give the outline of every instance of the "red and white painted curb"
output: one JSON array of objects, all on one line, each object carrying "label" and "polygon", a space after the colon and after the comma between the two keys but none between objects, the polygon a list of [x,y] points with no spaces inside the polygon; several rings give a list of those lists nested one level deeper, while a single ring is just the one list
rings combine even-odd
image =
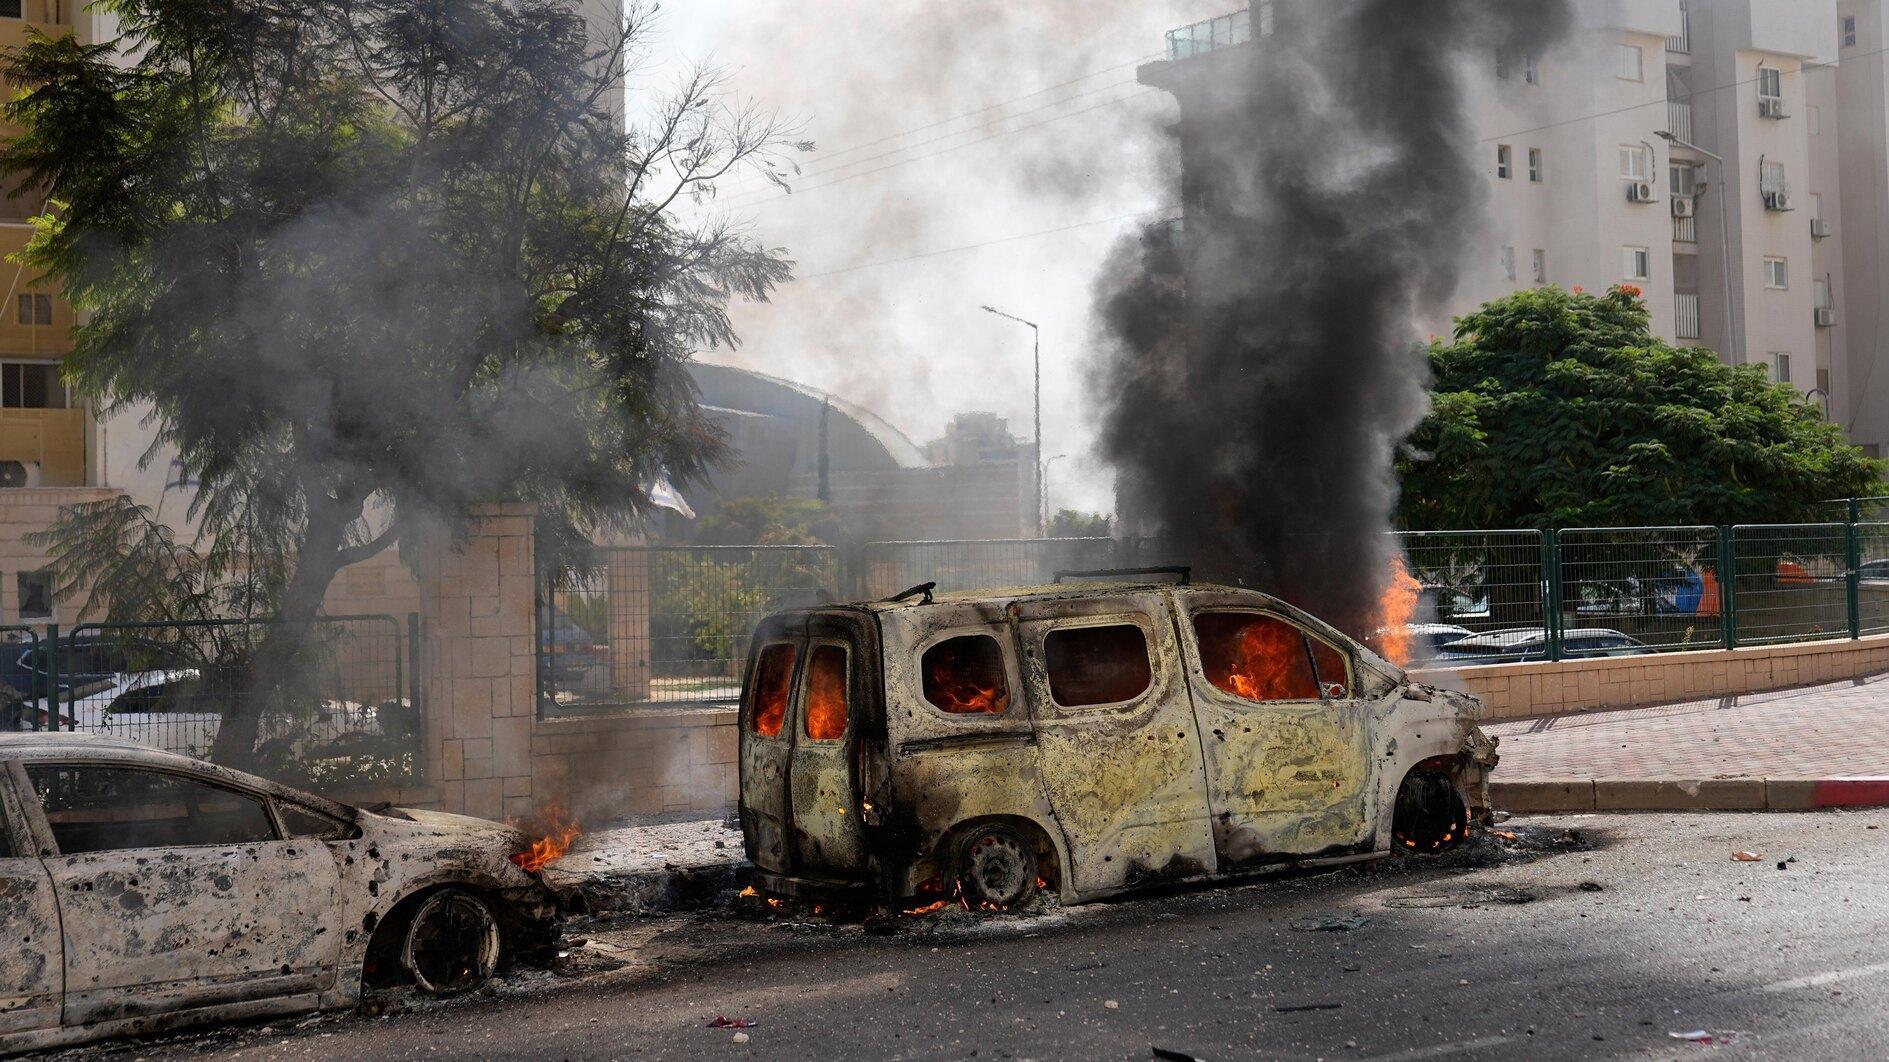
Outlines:
[{"label": "red and white painted curb", "polygon": [[1497,809],[1520,812],[1741,810],[1752,811],[1806,811],[1845,808],[1889,807],[1889,777],[1656,779],[1588,779],[1505,781],[1498,778],[1491,781],[1491,801]]}]

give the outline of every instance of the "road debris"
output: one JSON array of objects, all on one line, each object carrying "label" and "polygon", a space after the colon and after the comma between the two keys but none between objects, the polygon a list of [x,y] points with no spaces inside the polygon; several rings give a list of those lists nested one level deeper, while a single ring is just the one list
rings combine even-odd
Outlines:
[{"label": "road debris", "polygon": [[722,1014],[718,1014],[704,1027],[720,1029],[743,1029],[755,1027],[757,1023],[751,1019],[739,1018],[731,1019]]},{"label": "road debris", "polygon": [[1337,916],[1320,918],[1302,919],[1293,923],[1293,928],[1298,931],[1319,932],[1348,932],[1357,930],[1368,924],[1369,919],[1359,915],[1347,916]]},{"label": "road debris", "polygon": [[1746,850],[1735,851],[1731,855],[1731,859],[1735,861],[1746,862],[1754,862],[1761,861],[1763,857],[1758,853]]},{"label": "road debris", "polygon": [[1604,891],[1604,886],[1600,883],[1592,881],[1584,881],[1579,884],[1578,888],[1582,891],[1587,892],[1599,892]]},{"label": "road debris", "polygon": [[1705,1045],[1726,1045],[1732,1043],[1737,1034],[1730,1032],[1716,1032],[1705,1030],[1696,1030],[1689,1032],[1670,1032],[1669,1036],[1675,1039]]},{"label": "road debris", "polygon": [[1119,1009],[1120,1005],[1118,1001],[1112,999],[1105,1001],[1104,1006],[1107,1009],[1114,1010]]},{"label": "road debris", "polygon": [[1205,1062],[1205,1060],[1195,1055],[1188,1053],[1151,1045],[1152,1057],[1170,1062]]},{"label": "road debris", "polygon": [[749,1042],[750,1036],[745,1032],[736,1032],[732,1038],[732,1042],[739,1044]]},{"label": "road debris", "polygon": [[1319,1003],[1291,1004],[1274,1005],[1272,1009],[1279,1013],[1293,1013],[1342,1009],[1343,1004],[1339,1002],[1321,1002]]}]

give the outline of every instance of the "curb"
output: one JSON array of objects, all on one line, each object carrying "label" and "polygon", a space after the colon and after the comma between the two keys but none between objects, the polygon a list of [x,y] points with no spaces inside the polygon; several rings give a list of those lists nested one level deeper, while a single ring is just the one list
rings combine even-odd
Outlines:
[{"label": "curb", "polygon": [[1490,782],[1491,804],[1502,810],[1512,812],[1669,811],[1809,811],[1840,808],[1889,807],[1889,778],[1840,777],[1823,779],[1751,778],[1679,780],[1632,780],[1614,779]]}]

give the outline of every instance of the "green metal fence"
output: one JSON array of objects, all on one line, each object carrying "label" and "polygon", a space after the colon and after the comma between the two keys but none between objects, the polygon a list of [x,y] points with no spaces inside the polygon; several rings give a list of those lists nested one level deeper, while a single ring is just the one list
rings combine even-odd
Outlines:
[{"label": "green metal fence", "polygon": [[[1723,645],[1724,629],[1718,567],[1719,530],[1709,526],[1679,527],[1573,528],[1556,533],[1562,622],[1559,637],[1563,656],[1620,655],[1633,651],[1714,648]],[[1638,647],[1607,636],[1617,632],[1638,643]]]}]

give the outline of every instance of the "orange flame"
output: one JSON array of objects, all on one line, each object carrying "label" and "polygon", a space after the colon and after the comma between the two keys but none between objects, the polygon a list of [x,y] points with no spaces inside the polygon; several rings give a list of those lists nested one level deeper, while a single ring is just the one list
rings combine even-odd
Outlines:
[{"label": "orange flame", "polygon": [[989,670],[978,667],[980,661],[963,659],[958,653],[943,651],[944,645],[924,654],[927,667],[925,690],[927,699],[946,712],[954,714],[1003,714],[1008,708],[1008,693],[1001,669],[986,675],[966,674],[972,670]]},{"label": "orange flame", "polygon": [[1416,613],[1422,584],[1411,575],[1400,556],[1393,559],[1388,584],[1380,595],[1378,620],[1380,649],[1385,658],[1400,666],[1408,664],[1412,658],[1412,637],[1408,627]]},{"label": "orange flame", "polygon": [[1308,638],[1300,629],[1276,617],[1238,613],[1207,613],[1196,616],[1195,625],[1207,677],[1212,684],[1237,696],[1253,701],[1308,700],[1320,698],[1320,680],[1342,684],[1346,671],[1342,657],[1322,641]]},{"label": "orange flame", "polygon": [[844,738],[848,719],[846,651],[836,646],[822,646],[814,651],[810,661],[805,724],[808,739],[821,741],[836,741]]},{"label": "orange flame", "polygon": [[582,829],[561,800],[554,800],[539,808],[524,820],[512,823],[533,838],[525,850],[512,855],[510,859],[516,865],[529,872],[536,872],[566,854],[582,833]]}]

